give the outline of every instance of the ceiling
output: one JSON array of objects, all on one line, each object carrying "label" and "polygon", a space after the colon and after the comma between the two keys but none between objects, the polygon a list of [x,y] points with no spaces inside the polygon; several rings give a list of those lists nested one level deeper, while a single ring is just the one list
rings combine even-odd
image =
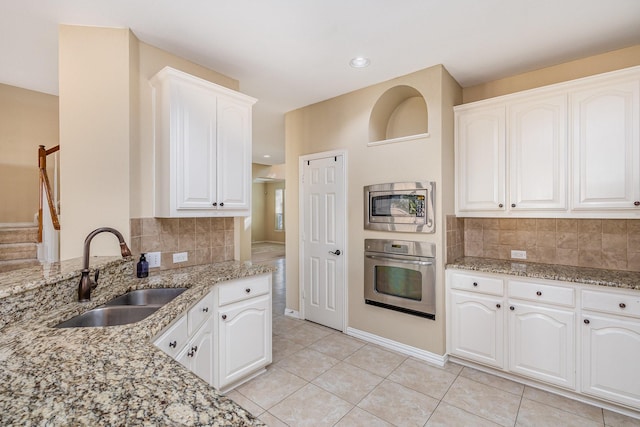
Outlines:
[{"label": "ceiling", "polygon": [[[284,112],[438,64],[443,64],[458,82],[464,87],[640,43],[640,0],[277,0],[0,0],[0,83],[57,95],[58,24],[130,28],[140,40],[239,80],[241,91],[259,99],[254,108],[254,162],[266,164],[284,163]],[[349,59],[360,55],[370,58],[372,65],[363,69],[350,68]]]}]

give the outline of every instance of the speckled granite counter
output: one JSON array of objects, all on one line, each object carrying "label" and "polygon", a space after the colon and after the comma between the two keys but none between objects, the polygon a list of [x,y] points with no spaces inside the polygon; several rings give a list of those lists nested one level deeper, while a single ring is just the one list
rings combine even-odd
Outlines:
[{"label": "speckled granite counter", "polygon": [[[153,346],[150,340],[209,291],[211,286],[221,281],[272,272],[272,267],[232,262],[193,267],[156,273],[145,279],[132,278],[133,260],[126,260],[92,258],[90,265],[102,267],[100,283],[87,304],[74,301],[80,264],[72,262],[42,270],[38,278],[37,267],[22,271],[0,274],[0,304],[6,313],[13,315],[12,308],[21,296],[28,300],[37,295],[54,301],[58,298],[66,302],[54,304],[55,308],[47,307],[46,300],[15,306],[15,310],[37,312],[0,328],[0,425],[191,425],[244,426],[263,425],[235,403],[225,397]],[[52,329],[56,323],[88,310],[132,289],[142,289],[151,287],[189,287],[187,291],[147,318],[135,324],[102,328]],[[12,275],[14,283],[4,275]],[[45,308],[39,310],[40,302]]]},{"label": "speckled granite counter", "polygon": [[446,265],[446,269],[457,269],[518,276],[587,284],[628,289],[640,290],[640,273],[626,271],[608,270],[580,267],[510,261],[471,257],[464,257]]}]

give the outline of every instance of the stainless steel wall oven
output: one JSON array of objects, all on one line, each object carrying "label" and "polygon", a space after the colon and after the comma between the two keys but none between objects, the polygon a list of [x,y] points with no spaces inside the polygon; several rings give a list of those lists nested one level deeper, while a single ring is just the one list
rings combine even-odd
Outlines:
[{"label": "stainless steel wall oven", "polygon": [[435,319],[436,312],[435,299],[435,285],[436,281],[435,264],[435,245],[431,243],[397,240],[375,239],[365,239],[365,258],[364,267],[365,289],[364,293],[365,303],[431,319]]}]

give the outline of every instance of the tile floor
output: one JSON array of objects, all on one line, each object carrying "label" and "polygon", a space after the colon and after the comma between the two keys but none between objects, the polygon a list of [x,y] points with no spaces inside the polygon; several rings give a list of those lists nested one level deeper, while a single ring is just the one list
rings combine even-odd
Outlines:
[{"label": "tile floor", "polygon": [[284,259],[272,261],[280,270],[273,275],[273,362],[264,374],[230,392],[229,396],[269,426],[330,426],[349,427],[368,426],[577,426],[640,426],[640,421],[526,386],[472,369],[451,363],[442,368],[359,340],[320,325],[283,316],[285,304]]}]

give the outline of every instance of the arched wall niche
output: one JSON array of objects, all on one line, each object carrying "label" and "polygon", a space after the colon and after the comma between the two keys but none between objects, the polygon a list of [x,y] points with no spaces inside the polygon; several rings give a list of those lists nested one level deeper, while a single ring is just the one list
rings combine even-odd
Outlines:
[{"label": "arched wall niche", "polygon": [[416,88],[404,85],[399,85],[388,90],[382,94],[372,109],[369,125],[369,146],[397,142],[428,136],[428,111],[425,99]]}]

